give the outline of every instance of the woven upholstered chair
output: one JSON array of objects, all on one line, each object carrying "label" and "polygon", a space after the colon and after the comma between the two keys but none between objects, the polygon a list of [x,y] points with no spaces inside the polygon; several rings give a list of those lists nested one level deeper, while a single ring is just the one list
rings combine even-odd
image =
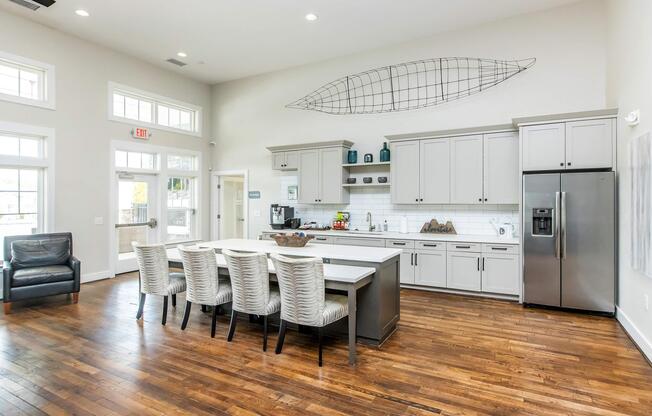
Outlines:
[{"label": "woven upholstered chair", "polygon": [[176,294],[186,291],[186,281],[183,273],[171,272],[169,270],[168,260],[165,245],[161,244],[145,245],[141,245],[132,241],[132,246],[136,256],[139,268],[140,297],[137,315],[137,320],[142,317],[146,295],[154,295],[163,296],[164,301],[163,306],[162,325],[166,325],[168,301],[168,296],[172,296],[172,305],[176,308]]},{"label": "woven upholstered chair", "polygon": [[323,262],[321,258],[291,258],[272,253],[271,257],[275,267],[280,290],[281,302],[281,324],[276,349],[276,354],[281,354],[288,322],[318,329],[319,349],[319,366],[322,366],[322,342],[323,328],[343,318],[348,316],[348,301],[346,295],[326,294],[323,271]]},{"label": "woven upholstered chair", "polygon": [[217,264],[214,250],[210,248],[198,248],[186,247],[179,245],[178,249],[181,256],[187,283],[186,304],[181,330],[185,330],[187,325],[192,304],[208,305],[213,306],[211,329],[211,337],[215,336],[217,312],[217,306],[228,303],[232,301],[232,291],[230,282],[226,279],[223,280],[219,278]]},{"label": "woven upholstered chair", "polygon": [[223,249],[222,253],[227,261],[233,294],[232,313],[227,341],[232,341],[236,326],[238,313],[263,316],[263,351],[267,350],[268,316],[280,311],[281,303],[279,291],[275,289],[270,289],[267,256],[263,253],[241,253]]}]

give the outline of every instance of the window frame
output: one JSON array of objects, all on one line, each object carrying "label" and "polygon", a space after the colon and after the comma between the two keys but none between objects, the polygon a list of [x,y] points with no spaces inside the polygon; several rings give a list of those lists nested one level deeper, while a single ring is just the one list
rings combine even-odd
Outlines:
[{"label": "window frame", "polygon": [[38,107],[54,110],[56,109],[55,88],[56,71],[55,66],[50,64],[24,57],[0,51],[0,61],[6,61],[11,65],[19,68],[34,69],[43,72],[43,99],[41,100],[22,97],[4,93],[0,93],[0,100],[13,103]]},{"label": "window frame", "polygon": [[[154,129],[173,132],[198,137],[202,137],[202,133],[203,111],[202,107],[145,91],[110,81],[108,84],[108,119],[112,121],[128,124],[134,126],[144,126]],[[141,121],[114,115],[114,110],[113,105],[115,93],[152,103],[152,122]],[[190,122],[195,129],[189,130],[162,125],[158,123],[158,106],[160,105],[180,110],[191,111],[194,115],[194,119]]]}]

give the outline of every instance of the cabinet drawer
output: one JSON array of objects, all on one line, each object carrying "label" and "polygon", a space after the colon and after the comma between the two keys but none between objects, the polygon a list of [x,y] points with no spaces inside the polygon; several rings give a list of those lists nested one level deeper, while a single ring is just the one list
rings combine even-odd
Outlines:
[{"label": "cabinet drawer", "polygon": [[[321,244],[334,244],[335,237],[322,235],[316,235],[313,234],[315,238],[309,241],[312,243]],[[307,235],[311,235],[311,234],[307,234]]]},{"label": "cabinet drawer", "polygon": [[506,254],[519,255],[519,245],[495,244],[483,244],[482,249],[482,253]]},{"label": "cabinet drawer", "polygon": [[427,251],[445,251],[446,249],[446,244],[445,242],[433,241],[416,241],[415,246],[415,248],[420,250]]},{"label": "cabinet drawer", "polygon": [[336,237],[334,243],[340,245],[362,246],[371,247],[385,247],[385,240],[383,239],[364,238],[350,237]]},{"label": "cabinet drawer", "polygon": [[273,240],[273,236],[277,234],[278,233],[267,233],[263,232],[262,234],[261,232],[261,240]]},{"label": "cabinet drawer", "polygon": [[450,251],[473,252],[482,252],[482,245],[479,243],[453,243],[449,242],[447,245],[447,250]]},{"label": "cabinet drawer", "polygon": [[413,249],[415,246],[415,244],[413,240],[386,240],[386,247],[389,248]]}]

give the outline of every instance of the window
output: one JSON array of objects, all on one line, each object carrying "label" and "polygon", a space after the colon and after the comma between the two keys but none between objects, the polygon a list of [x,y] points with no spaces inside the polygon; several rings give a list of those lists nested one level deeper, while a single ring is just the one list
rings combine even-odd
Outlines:
[{"label": "window", "polygon": [[189,155],[168,155],[167,160],[167,165],[168,169],[173,170],[192,171],[196,170],[196,157]]},{"label": "window", "polygon": [[136,152],[117,150],[115,153],[115,166],[119,168],[145,169],[152,170],[157,169],[156,163],[157,155],[153,153],[141,152]]},{"label": "window", "polygon": [[50,65],[38,62],[28,59],[0,52],[0,99],[7,101],[50,108],[54,109],[54,67]]},{"label": "window", "polygon": [[167,228],[168,242],[190,240],[194,236],[195,216],[196,211],[195,208],[194,186],[195,179],[188,177],[169,177],[167,189]]},{"label": "window", "polygon": [[110,109],[109,119],[119,121],[132,121],[162,129],[200,135],[200,128],[201,108],[185,103],[178,102],[174,100],[128,87],[109,83]]}]

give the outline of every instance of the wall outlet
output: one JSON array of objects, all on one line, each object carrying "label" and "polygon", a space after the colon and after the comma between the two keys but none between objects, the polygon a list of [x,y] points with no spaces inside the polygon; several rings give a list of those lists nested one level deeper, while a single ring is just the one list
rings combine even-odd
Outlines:
[{"label": "wall outlet", "polygon": [[95,217],[94,220],[94,224],[97,225],[103,225],[104,221],[103,222],[103,217]]},{"label": "wall outlet", "polygon": [[644,297],[644,306],[646,311],[650,310],[649,309],[649,298],[647,294],[645,294]]}]

